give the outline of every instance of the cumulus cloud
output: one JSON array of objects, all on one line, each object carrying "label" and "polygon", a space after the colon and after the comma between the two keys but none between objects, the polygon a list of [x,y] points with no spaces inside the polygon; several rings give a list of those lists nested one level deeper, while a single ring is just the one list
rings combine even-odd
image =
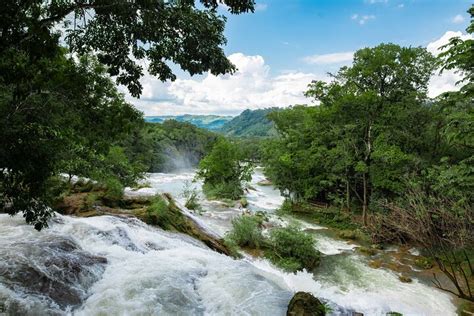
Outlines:
[{"label": "cumulus cloud", "polygon": [[311,64],[323,65],[326,64],[337,64],[351,62],[353,58],[354,52],[340,52],[336,53],[318,55],[314,55],[308,56],[303,59],[306,63]]},{"label": "cumulus cloud", "polygon": [[[435,97],[444,92],[451,91],[456,91],[460,89],[460,86],[457,86],[455,83],[462,79],[462,76],[453,70],[447,70],[442,72],[444,73],[434,75],[431,79],[429,84],[428,95],[431,97]],[[442,49],[443,46],[449,43],[449,40],[454,37],[459,37],[464,40],[473,38],[473,35],[464,34],[459,31],[448,31],[438,39],[431,42],[427,45],[427,50],[436,56],[446,49]]]},{"label": "cumulus cloud", "polygon": [[253,109],[263,108],[276,106],[280,107],[289,105],[307,103],[308,101],[302,94],[313,79],[325,79],[312,73],[298,72],[294,71],[272,76],[270,72],[270,68],[265,62],[262,56],[248,56],[238,52],[227,57],[237,66],[238,70],[234,75],[216,75],[208,74],[199,79],[178,79],[174,82],[168,83],[163,83],[150,76],[146,76],[142,79],[143,89],[142,99],[128,99],[147,115],[168,114],[204,114],[208,113],[221,114],[237,114],[248,108]]},{"label": "cumulus cloud", "polygon": [[459,14],[455,16],[451,19],[452,24],[453,23],[456,24],[460,24],[464,22],[465,21],[464,17],[460,14]]}]

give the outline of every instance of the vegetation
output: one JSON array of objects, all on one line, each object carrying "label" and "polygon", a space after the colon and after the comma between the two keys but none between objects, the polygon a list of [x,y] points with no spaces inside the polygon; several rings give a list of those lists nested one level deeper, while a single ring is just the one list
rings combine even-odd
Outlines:
[{"label": "vegetation", "polygon": [[183,196],[185,199],[185,207],[190,210],[199,211],[200,211],[199,199],[197,189],[193,188],[191,183],[186,181],[185,186],[183,192]]},{"label": "vegetation", "polygon": [[[419,46],[407,48],[392,44],[382,44],[372,48],[364,48],[355,53],[352,66],[340,68],[330,83],[315,81],[310,84],[306,95],[321,103],[315,107],[297,106],[269,114],[278,132],[278,138],[267,141],[263,153],[266,173],[287,198],[282,211],[304,213],[323,220],[330,212],[333,219],[344,217],[349,221],[361,222],[377,242],[410,242],[420,245],[454,286],[445,288],[435,277],[435,285],[464,299],[474,302],[472,265],[474,200],[474,157],[474,109],[472,101],[474,96],[474,40],[453,38],[438,59]],[[436,67],[443,69],[457,69],[463,76],[461,91],[445,93],[435,99],[427,98],[427,84]],[[474,30],[474,5],[469,9],[471,23],[467,30],[471,35]],[[322,205],[322,207],[304,207],[304,205]]]},{"label": "vegetation", "polygon": [[267,108],[269,109],[246,110],[231,120],[225,123],[219,131],[220,132],[227,136],[234,137],[265,137],[276,136],[276,131],[273,122],[267,118],[268,114],[277,111],[279,108]]},{"label": "vegetation", "polygon": [[[102,179],[113,178],[114,190],[118,181],[125,185],[135,180],[143,170],[143,162],[138,155],[116,147],[122,143],[133,144],[128,138],[139,135],[138,130],[143,122],[142,115],[126,102],[108,76],[114,77],[117,83],[126,86],[132,96],[139,96],[142,90],[140,82],[144,70],[139,61],[148,60],[148,72],[162,80],[176,79],[167,62],[172,61],[191,74],[199,74],[209,70],[213,74],[229,73],[235,69],[223,52],[225,18],[216,12],[219,3],[224,3],[230,12],[236,14],[255,10],[253,1],[178,1],[97,1],[49,1],[35,0],[31,1],[5,1],[0,14],[0,136],[2,143],[0,150],[0,209],[13,215],[21,211],[27,222],[33,224],[38,230],[45,226],[50,215],[51,196],[47,182],[60,173]],[[67,49],[60,46],[61,29],[65,30]],[[116,163],[118,158],[119,163],[111,167],[109,162]]]},{"label": "vegetation", "polygon": [[304,269],[312,270],[319,265],[320,255],[315,246],[315,242],[312,236],[300,230],[299,226],[293,225],[283,228],[275,228],[271,230],[268,238],[264,237],[262,233],[262,217],[255,215],[243,215],[232,220],[232,230],[227,234],[226,239],[228,244],[250,249],[255,249],[264,250],[266,257],[270,259],[273,263],[285,270],[292,272]]},{"label": "vegetation", "polygon": [[236,145],[223,138],[219,138],[208,155],[203,158],[199,164],[199,168],[196,176],[204,181],[203,190],[206,195],[210,198],[228,199],[235,200],[239,199],[243,193],[243,182],[251,180],[252,165],[244,160],[242,153]]},{"label": "vegetation", "polygon": [[207,115],[194,115],[184,114],[186,115],[168,116],[149,116],[145,117],[145,121],[152,123],[162,123],[167,120],[174,120],[180,122],[184,122],[192,124],[200,128],[208,130],[215,131],[219,130],[224,124],[232,119],[232,116]]},{"label": "vegetation", "polygon": [[217,139],[217,135],[213,133],[199,128],[189,123],[178,122],[173,120],[168,120],[160,124],[155,124],[149,123],[143,131],[141,137],[143,143],[135,145],[133,149],[135,153],[142,152],[144,157],[147,157],[147,166],[149,172],[167,172],[175,170],[192,168],[198,165],[199,161],[208,153]]},{"label": "vegetation", "polygon": [[264,239],[262,233],[262,227],[261,229],[262,222],[260,218],[256,216],[246,215],[232,219],[232,230],[227,234],[226,238],[230,240],[237,245],[241,247],[257,248],[261,248],[264,244]]},{"label": "vegetation", "polygon": [[315,242],[312,236],[304,232],[297,226],[294,224],[284,228],[276,228],[270,231],[269,246],[266,252],[266,256],[276,264],[285,270],[294,272],[303,269],[312,270],[319,265],[320,254],[315,247]]}]

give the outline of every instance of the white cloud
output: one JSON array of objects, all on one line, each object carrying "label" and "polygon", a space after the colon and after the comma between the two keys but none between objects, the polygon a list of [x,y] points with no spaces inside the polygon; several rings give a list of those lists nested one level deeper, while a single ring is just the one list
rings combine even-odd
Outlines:
[{"label": "white cloud", "polygon": [[402,3],[397,6],[397,7],[401,9],[404,8],[405,5]]},{"label": "white cloud", "polygon": [[351,62],[353,59],[353,52],[338,52],[340,53],[335,53],[319,55],[314,55],[305,57],[303,60],[309,64],[335,64]]},{"label": "white cloud", "polygon": [[168,83],[163,83],[150,76],[146,76],[142,79],[143,89],[142,99],[133,99],[128,96],[128,100],[147,115],[166,114],[205,114],[209,113],[220,114],[237,114],[248,108],[253,109],[263,108],[276,106],[280,107],[308,102],[303,93],[312,80],[326,78],[310,73],[293,71],[274,76],[270,75],[270,68],[265,62],[262,56],[248,56],[241,53],[236,53],[227,57],[237,66],[238,70],[234,75],[223,75],[215,76],[210,73],[199,79],[178,79],[174,82]]},{"label": "white cloud", "polygon": [[268,7],[268,5],[264,3],[257,3],[255,6],[255,11],[265,11]]},{"label": "white cloud", "polygon": [[[451,91],[455,91],[459,90],[460,86],[457,86],[455,83],[462,79],[462,76],[453,70],[447,70],[442,72],[444,73],[434,75],[429,82],[428,93],[429,97],[435,97],[444,92]],[[452,37],[459,37],[464,40],[474,38],[472,35],[463,34],[462,32],[447,31],[445,34],[438,39],[429,43],[427,46],[427,50],[436,56],[440,54],[444,50],[440,49],[440,48],[448,43]]]},{"label": "white cloud", "polygon": [[372,20],[376,18],[376,16],[374,15],[365,15],[353,14],[351,17],[351,19],[356,21],[361,25],[363,25],[370,20]]},{"label": "white cloud", "polygon": [[456,24],[460,24],[464,22],[465,20],[465,19],[461,14],[457,14],[459,15],[454,16],[451,20],[452,23]]},{"label": "white cloud", "polygon": [[460,31],[448,31],[438,39],[431,42],[427,45],[427,50],[436,56],[442,52],[441,47],[449,43],[449,40],[454,37],[460,37],[462,40],[471,39],[474,37],[472,35],[464,34]]}]

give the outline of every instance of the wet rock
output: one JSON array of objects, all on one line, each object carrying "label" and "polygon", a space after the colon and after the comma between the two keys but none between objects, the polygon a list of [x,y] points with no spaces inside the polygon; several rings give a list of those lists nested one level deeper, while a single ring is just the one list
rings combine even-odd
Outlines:
[{"label": "wet rock", "polygon": [[416,259],[414,263],[418,268],[425,269],[425,270],[433,268],[434,264],[432,259],[424,257],[420,257]]},{"label": "wet rock", "polygon": [[360,253],[368,256],[372,256],[378,253],[378,250],[373,248],[361,247],[356,248],[356,250]]},{"label": "wet rock", "polygon": [[225,243],[223,239],[212,235],[208,232],[197,222],[180,209],[175,203],[170,194],[163,194],[160,198],[164,199],[167,205],[166,209],[159,215],[147,212],[145,208],[136,212],[133,214],[148,224],[158,226],[166,230],[176,231],[190,236],[202,242],[213,250],[226,255],[231,256],[234,254]]},{"label": "wet rock", "polygon": [[290,302],[288,306],[287,312],[287,316],[322,316],[326,315],[325,307],[320,301],[320,300],[315,297],[311,294],[306,292],[297,292],[293,297]]},{"label": "wet rock", "polygon": [[400,281],[404,283],[411,283],[412,281],[413,280],[409,277],[404,275],[400,275],[399,278]]},{"label": "wet rock", "polygon": [[[14,242],[0,249],[0,283],[14,292],[42,297],[51,304],[57,304],[62,310],[81,304],[86,297],[88,288],[99,279],[105,268],[107,261],[104,257],[96,256],[84,251],[71,239],[59,236],[51,236],[30,242]],[[14,312],[15,302],[5,302],[9,307],[9,312]]]}]

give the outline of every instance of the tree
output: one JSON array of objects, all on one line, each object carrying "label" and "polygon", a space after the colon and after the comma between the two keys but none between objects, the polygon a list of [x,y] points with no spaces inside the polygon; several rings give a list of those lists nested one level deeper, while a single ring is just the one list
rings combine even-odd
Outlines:
[{"label": "tree", "polygon": [[45,55],[49,46],[54,45],[58,36],[53,29],[62,21],[67,34],[66,40],[71,51],[81,54],[92,52],[97,54],[99,62],[107,66],[108,73],[117,78],[117,83],[127,86],[132,96],[139,96],[142,89],[139,79],[143,74],[143,68],[138,61],[145,59],[149,61],[147,71],[164,81],[176,78],[169,65],[169,61],[179,65],[191,74],[199,74],[209,70],[214,74],[221,74],[234,71],[234,67],[226,57],[221,47],[227,42],[223,34],[226,19],[217,13],[218,4],[224,4],[232,14],[254,11],[254,0],[201,0],[199,7],[194,1],[184,0],[165,1],[161,0],[142,0],[138,1],[118,0],[83,0],[47,1],[42,0],[24,1],[9,0],[2,4],[2,12],[0,16],[0,27],[2,31],[0,35],[0,50],[12,48],[16,49],[33,45],[31,52],[38,55]]},{"label": "tree", "polygon": [[208,155],[203,158],[199,164],[199,168],[196,176],[204,181],[203,191],[210,197],[237,199],[243,194],[242,182],[251,180],[252,166],[250,163],[244,161],[244,157],[236,145],[223,138],[219,138]]},{"label": "tree", "polygon": [[[148,71],[162,80],[174,79],[169,63],[174,63],[194,75],[208,70],[215,74],[230,73],[235,69],[225,56],[221,46],[226,43],[223,34],[225,18],[217,14],[217,6],[224,3],[232,14],[254,10],[253,0],[202,0],[198,5],[194,1],[180,0],[165,1],[161,0],[84,0],[46,1],[42,0],[20,1],[8,0],[3,2],[0,14],[0,165],[0,208],[11,214],[23,212],[27,222],[41,230],[52,213],[49,209],[49,181],[61,172],[83,176],[94,176],[119,172],[119,178],[126,183],[139,174],[138,164],[127,165],[131,159],[139,159],[128,151],[110,147],[128,143],[124,139],[137,132],[143,122],[142,115],[127,103],[111,81],[110,76],[115,77],[117,82],[126,86],[132,95],[138,97],[141,92],[140,78],[145,70],[138,62],[148,61]],[[66,34],[65,43],[60,40],[59,28],[61,21]],[[106,167],[104,162],[113,162],[114,166]],[[67,50],[61,44],[68,44]]]},{"label": "tree", "polygon": [[355,53],[352,67],[342,67],[338,73],[332,75],[333,81],[329,83],[313,81],[305,95],[320,103],[317,107],[296,107],[269,115],[274,122],[280,137],[268,146],[265,155],[267,173],[281,190],[293,198],[342,205],[349,209],[354,202],[362,207],[363,223],[367,223],[369,205],[375,206],[377,200],[396,197],[404,192],[403,179],[408,173],[420,172],[421,164],[429,154],[424,139],[431,116],[429,109],[425,104],[428,79],[433,71],[434,57],[423,48],[406,48],[391,44],[381,44],[373,48],[361,49]]}]

